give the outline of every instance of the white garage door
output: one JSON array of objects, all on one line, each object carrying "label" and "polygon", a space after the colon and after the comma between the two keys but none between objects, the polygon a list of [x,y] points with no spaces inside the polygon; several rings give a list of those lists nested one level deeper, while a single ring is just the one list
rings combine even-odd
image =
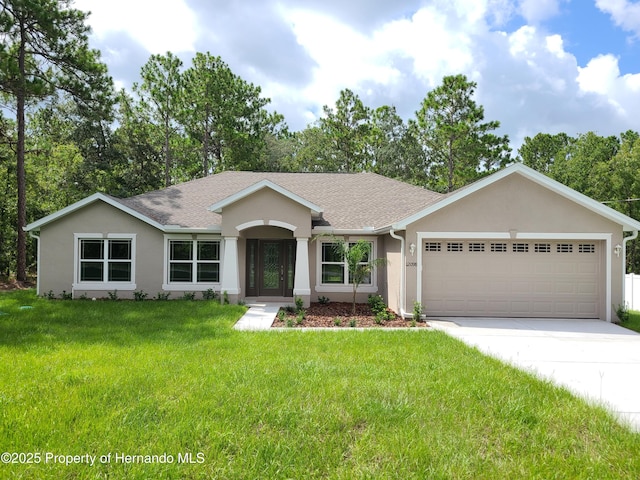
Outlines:
[{"label": "white garage door", "polygon": [[423,245],[422,302],[429,315],[452,316],[485,316],[598,318],[603,294],[601,269],[602,241],[543,241],[453,240],[428,240]]}]

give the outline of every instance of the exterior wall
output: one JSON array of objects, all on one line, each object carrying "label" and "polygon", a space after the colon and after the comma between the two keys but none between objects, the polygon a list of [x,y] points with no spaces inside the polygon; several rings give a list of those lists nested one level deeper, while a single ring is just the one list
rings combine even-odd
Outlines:
[{"label": "exterior wall", "polygon": [[[612,234],[611,249],[622,242],[623,236],[622,227],[560,195],[553,192],[519,175],[515,174],[498,181],[408,226],[406,233],[407,242],[406,265],[414,265],[407,248],[410,243],[416,243],[419,255],[422,247],[418,239],[418,232],[485,232],[507,234],[512,238],[518,238],[518,234],[534,233],[583,234]],[[611,255],[611,305],[602,304],[601,319],[605,319],[608,308],[615,311],[616,306],[623,303],[622,292],[622,256]],[[418,273],[415,266],[406,268],[406,305],[412,305],[417,297],[417,281]]]},{"label": "exterior wall", "polygon": [[294,237],[311,238],[311,217],[309,209],[297,203],[270,189],[265,188],[224,208],[223,213],[222,236],[239,236],[239,232],[235,227],[251,222],[261,222],[268,226],[271,221],[281,222],[295,226]]},{"label": "exterior wall", "polygon": [[[40,232],[41,244],[40,270],[38,274],[40,278],[40,294],[51,291],[58,296],[62,291],[71,292],[74,278],[74,233],[129,234],[136,234],[135,271],[136,290],[143,290],[149,293],[162,291],[163,263],[164,249],[162,232],[143,222],[111,206],[99,201],[43,227]],[[103,291],[91,291],[77,290],[73,293],[76,297],[85,293],[91,297],[107,297],[107,291],[114,291],[113,287]],[[133,292],[118,291],[119,298],[131,297]]]}]

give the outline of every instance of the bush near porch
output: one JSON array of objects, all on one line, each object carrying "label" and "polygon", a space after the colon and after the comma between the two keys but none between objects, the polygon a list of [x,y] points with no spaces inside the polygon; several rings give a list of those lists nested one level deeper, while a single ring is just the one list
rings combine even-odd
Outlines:
[{"label": "bush near porch", "polygon": [[[608,413],[572,396],[566,391],[493,360],[438,331],[343,331],[335,333],[302,331],[238,332],[230,328],[245,310],[239,306],[220,306],[216,302],[180,300],[172,302],[70,301],[37,299],[31,291],[0,293],[0,429],[0,452],[48,452],[58,455],[113,455],[110,463],[64,465],[59,463],[0,464],[0,478],[429,478],[637,478],[640,473],[640,436],[619,425]],[[116,463],[115,455],[164,455],[174,456],[173,463]],[[178,454],[192,453],[192,463],[178,463]]]}]

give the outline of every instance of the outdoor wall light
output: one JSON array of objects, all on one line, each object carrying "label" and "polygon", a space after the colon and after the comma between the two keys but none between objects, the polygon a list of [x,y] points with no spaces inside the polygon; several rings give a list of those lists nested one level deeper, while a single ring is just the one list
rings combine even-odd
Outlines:
[{"label": "outdoor wall light", "polygon": [[619,257],[622,250],[622,246],[619,244],[617,244],[614,248],[614,253],[615,253],[617,257]]},{"label": "outdoor wall light", "polygon": [[409,249],[411,256],[413,256],[415,252],[416,248],[416,245],[413,243],[411,243],[409,247]]}]

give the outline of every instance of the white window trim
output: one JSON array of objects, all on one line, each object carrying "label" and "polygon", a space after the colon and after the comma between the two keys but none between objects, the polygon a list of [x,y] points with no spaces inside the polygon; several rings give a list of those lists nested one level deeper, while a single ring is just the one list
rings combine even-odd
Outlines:
[{"label": "white window trim", "polygon": [[[220,235],[213,235],[179,234],[165,234],[164,239],[163,283],[162,288],[165,291],[176,291],[180,292],[204,291],[211,289],[218,292],[221,290],[221,285],[223,268],[224,248],[224,241]],[[169,279],[170,250],[169,245],[171,240],[188,241],[218,241],[220,250],[220,282],[170,282]]]},{"label": "white window trim", "polygon": [[[348,282],[348,272],[345,271],[345,284],[322,284],[322,248],[323,244],[335,243],[332,239],[328,238],[318,242],[316,258],[316,282],[315,291],[319,293],[332,293],[353,292],[353,285]],[[361,285],[356,289],[358,293],[378,293],[377,276],[377,268],[374,267],[371,273],[371,284]],[[372,258],[377,258],[377,237],[352,237],[344,238],[338,237],[338,239],[351,243],[361,240],[369,241],[372,245]]]},{"label": "white window trim", "polygon": [[[102,233],[74,233],[74,277],[72,286],[73,290],[90,290],[101,291],[114,290],[131,291],[136,290],[137,286],[135,281],[136,277],[136,238],[137,234],[111,233],[106,234]],[[98,282],[84,282],[80,281],[80,241],[89,239],[114,240],[131,240],[131,282],[116,282],[112,281]]]}]

